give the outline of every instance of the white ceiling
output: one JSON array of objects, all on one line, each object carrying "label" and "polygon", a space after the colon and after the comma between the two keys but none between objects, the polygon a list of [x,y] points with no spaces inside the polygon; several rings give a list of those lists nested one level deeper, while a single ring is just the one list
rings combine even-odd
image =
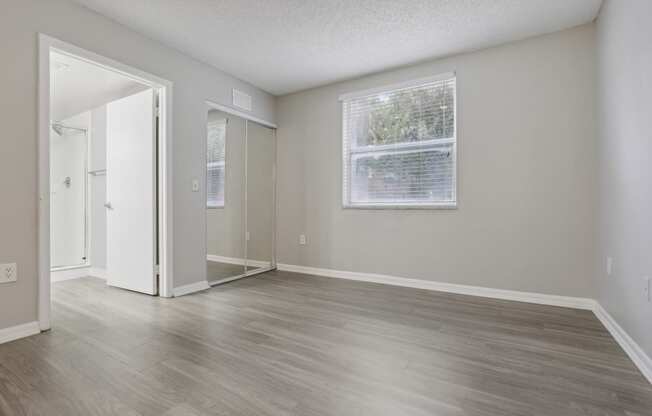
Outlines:
[{"label": "white ceiling", "polygon": [[54,52],[52,52],[50,77],[51,83],[51,115],[52,121],[61,121],[70,117],[95,108],[112,101],[130,95],[147,88],[147,87],[128,78],[114,72],[72,57]]},{"label": "white ceiling", "polygon": [[568,28],[592,21],[598,13],[602,0],[110,0],[73,0],[137,31],[253,84],[275,95],[280,95],[411,63],[491,46]]}]

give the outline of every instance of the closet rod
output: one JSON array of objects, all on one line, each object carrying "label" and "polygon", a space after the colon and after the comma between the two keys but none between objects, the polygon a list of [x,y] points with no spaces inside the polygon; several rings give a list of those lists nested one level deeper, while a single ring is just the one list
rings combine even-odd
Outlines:
[{"label": "closet rod", "polygon": [[98,170],[92,170],[87,173],[93,176],[102,176],[106,175],[106,169],[100,169]]}]

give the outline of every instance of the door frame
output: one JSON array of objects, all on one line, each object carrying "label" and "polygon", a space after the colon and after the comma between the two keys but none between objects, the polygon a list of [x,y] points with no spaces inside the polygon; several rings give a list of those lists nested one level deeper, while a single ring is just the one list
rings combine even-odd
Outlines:
[{"label": "door frame", "polygon": [[159,98],[158,150],[157,171],[158,176],[157,203],[158,209],[159,297],[173,297],[173,195],[172,191],[173,177],[172,145],[173,141],[172,118],[172,82],[149,73],[44,34],[38,33],[38,196],[39,202],[38,225],[38,317],[40,329],[44,331],[51,328],[50,317],[50,305],[51,301],[50,288],[51,281],[50,270],[50,173],[49,165],[50,147],[50,52],[54,51],[74,57],[123,75],[157,90]]}]

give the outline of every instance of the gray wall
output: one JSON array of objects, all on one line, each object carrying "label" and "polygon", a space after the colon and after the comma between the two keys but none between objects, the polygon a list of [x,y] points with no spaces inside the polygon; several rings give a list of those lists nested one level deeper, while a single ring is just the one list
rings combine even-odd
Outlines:
[{"label": "gray wall", "polygon": [[[649,43],[652,38],[652,2],[646,0],[606,1],[597,22],[598,74],[599,200],[599,247],[596,263],[597,299],[637,343],[652,357],[652,303],[645,301],[643,276],[652,276],[652,164],[650,158],[652,154],[652,50]],[[606,256],[614,258],[614,271],[610,277],[606,272]]]},{"label": "gray wall", "polygon": [[[572,296],[594,296],[591,285],[595,253],[594,238],[595,165],[596,161],[594,99],[595,49],[594,24],[491,49],[435,61],[280,97],[277,103],[279,200],[278,253],[280,263],[382,274],[471,285]],[[447,211],[346,210],[341,208],[341,106],[337,99],[339,94],[450,71],[457,70],[459,110],[459,209]],[[309,245],[299,246],[298,235],[306,232]]]},{"label": "gray wall", "polygon": [[6,58],[0,66],[0,112],[4,125],[0,147],[4,162],[0,164],[0,188],[3,192],[0,216],[0,262],[16,262],[18,266],[18,283],[0,285],[0,329],[36,320],[37,296],[37,33],[41,32],[138,68],[174,82],[173,150],[174,190],[174,263],[175,287],[206,279],[205,257],[206,249],[204,192],[191,192],[192,178],[204,179],[206,99],[228,105],[231,101],[231,88],[235,87],[252,95],[255,116],[274,121],[274,98],[248,84],[153,41],[93,12],[65,0],[3,0],[0,18],[0,48]]}]

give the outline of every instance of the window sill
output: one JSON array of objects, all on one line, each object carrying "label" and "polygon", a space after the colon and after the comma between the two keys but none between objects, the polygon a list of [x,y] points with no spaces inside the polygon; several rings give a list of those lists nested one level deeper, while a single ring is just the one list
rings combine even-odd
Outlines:
[{"label": "window sill", "polygon": [[449,202],[451,203],[431,204],[424,204],[420,205],[410,204],[351,204],[341,206],[343,209],[364,210],[456,210],[458,206],[457,202]]}]

